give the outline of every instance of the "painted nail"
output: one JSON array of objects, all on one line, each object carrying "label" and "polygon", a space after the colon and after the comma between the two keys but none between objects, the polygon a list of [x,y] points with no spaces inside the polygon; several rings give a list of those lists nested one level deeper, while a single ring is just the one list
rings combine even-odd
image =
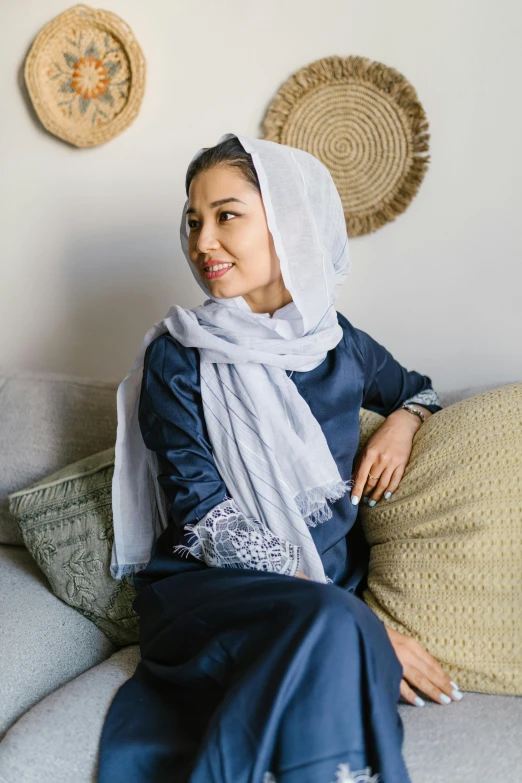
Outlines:
[{"label": "painted nail", "polygon": [[369,497],[367,496],[363,496],[362,499],[363,502],[367,504],[369,501]]},{"label": "painted nail", "polygon": [[359,502],[359,498],[355,495],[351,497],[351,502],[353,505],[357,505]]},{"label": "painted nail", "polygon": [[416,706],[421,707],[425,706],[425,703],[419,696],[415,697],[414,702]]},{"label": "painted nail", "polygon": [[459,687],[455,682],[451,681],[450,680],[450,684],[455,690],[459,691],[460,689]]},{"label": "painted nail", "polygon": [[373,500],[370,500],[369,503],[370,507],[371,507],[375,506],[377,501]]},{"label": "painted nail", "polygon": [[384,496],[387,500],[392,496],[392,492],[388,491],[389,492],[386,492]]},{"label": "painted nail", "polygon": [[452,692],[452,696],[454,700],[460,701],[463,697],[463,693],[457,690],[453,690]]},{"label": "painted nail", "polygon": [[452,699],[445,694],[440,694],[439,698],[442,704],[450,704]]}]

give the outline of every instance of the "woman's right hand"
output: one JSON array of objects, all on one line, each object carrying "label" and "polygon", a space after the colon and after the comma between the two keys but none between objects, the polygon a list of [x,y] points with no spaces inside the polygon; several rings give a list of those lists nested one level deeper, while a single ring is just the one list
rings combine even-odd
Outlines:
[{"label": "woman's right hand", "polygon": [[310,580],[310,577],[307,576],[302,572],[298,570],[297,572],[296,570],[295,577],[296,577],[305,579]]},{"label": "woman's right hand", "polygon": [[403,668],[403,678],[400,685],[401,696],[408,702],[417,706],[424,706],[423,700],[412,690],[411,685],[417,688],[431,699],[440,704],[449,704],[452,700],[459,701],[463,696],[457,685],[450,680],[450,676],[445,672],[437,660],[421,647],[416,640],[386,626],[385,627],[396,654]]}]

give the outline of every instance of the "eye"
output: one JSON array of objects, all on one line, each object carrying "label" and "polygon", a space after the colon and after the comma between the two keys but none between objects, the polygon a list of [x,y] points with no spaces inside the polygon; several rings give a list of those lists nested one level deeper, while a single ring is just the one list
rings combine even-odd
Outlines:
[{"label": "eye", "polygon": [[[189,220],[188,219],[187,224],[190,229],[195,228],[197,227],[198,221],[194,220]],[[224,215],[229,215],[238,216],[238,213],[231,212],[227,211],[223,211],[219,214],[219,218],[220,218]],[[220,221],[223,222],[231,222],[228,220],[224,220],[226,221]],[[192,224],[197,224],[195,225]]]},{"label": "eye", "polygon": [[[225,214],[236,216],[237,214],[237,213],[225,211],[224,211],[220,213],[220,217]],[[226,221],[224,222],[228,222],[230,221]]]}]

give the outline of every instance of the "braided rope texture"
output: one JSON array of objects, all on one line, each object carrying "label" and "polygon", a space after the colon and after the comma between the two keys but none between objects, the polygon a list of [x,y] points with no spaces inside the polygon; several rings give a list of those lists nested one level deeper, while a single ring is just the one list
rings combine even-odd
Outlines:
[{"label": "braided rope texture", "polygon": [[77,147],[92,147],[109,141],[129,126],[138,115],[145,90],[146,62],[143,53],[130,28],[124,20],[110,12],[78,4],[51,20],[38,34],[27,56],[24,69],[25,81],[34,108],[43,126],[52,134]]},{"label": "braided rope texture", "polygon": [[[389,501],[381,500],[372,508],[364,504],[359,508],[364,531],[371,547],[367,589],[362,597],[386,625],[416,639],[443,667],[464,690],[488,693],[522,695],[522,382],[510,384],[460,401],[431,415],[414,436],[413,447],[403,478]],[[383,420],[378,414],[362,409],[360,449]]]},{"label": "braided rope texture", "polygon": [[353,237],[373,232],[405,211],[419,189],[429,163],[428,146],[429,138],[427,117],[414,88],[404,76],[396,70],[381,63],[357,56],[342,57],[330,56],[316,61],[298,70],[282,86],[269,106],[262,123],[263,138],[302,149],[314,155],[329,169],[343,203],[348,235]]}]

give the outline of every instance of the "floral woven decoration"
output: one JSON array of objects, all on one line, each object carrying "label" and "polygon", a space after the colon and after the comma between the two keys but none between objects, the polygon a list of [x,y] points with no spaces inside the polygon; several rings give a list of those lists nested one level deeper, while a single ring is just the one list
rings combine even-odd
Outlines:
[{"label": "floral woven decoration", "polygon": [[294,73],[282,86],[268,108],[262,124],[262,138],[302,149],[316,156],[329,170],[341,197],[345,213],[348,236],[353,237],[372,232],[404,212],[417,192],[428,166],[428,123],[424,110],[412,85],[396,70],[381,63],[357,56],[342,57],[332,56],[316,61]]},{"label": "floral woven decoration", "polygon": [[45,128],[58,137],[78,147],[94,146],[107,142],[130,125],[138,114],[144,92],[146,67],[144,55],[131,30],[121,18],[107,11],[83,5],[76,5],[52,20],[38,34],[28,55],[25,65],[25,79],[34,108]]}]

